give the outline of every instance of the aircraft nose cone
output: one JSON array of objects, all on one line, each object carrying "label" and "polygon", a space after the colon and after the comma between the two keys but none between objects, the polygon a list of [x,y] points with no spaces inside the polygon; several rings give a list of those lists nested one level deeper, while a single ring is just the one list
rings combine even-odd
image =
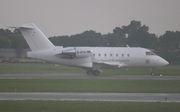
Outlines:
[{"label": "aircraft nose cone", "polygon": [[164,65],[168,65],[170,63],[168,61],[164,60]]},{"label": "aircraft nose cone", "polygon": [[157,66],[165,66],[169,64],[169,62],[164,59],[160,57],[158,57],[155,63],[156,63]]},{"label": "aircraft nose cone", "polygon": [[163,59],[162,60],[161,62],[163,66],[170,64],[169,63],[169,62]]}]

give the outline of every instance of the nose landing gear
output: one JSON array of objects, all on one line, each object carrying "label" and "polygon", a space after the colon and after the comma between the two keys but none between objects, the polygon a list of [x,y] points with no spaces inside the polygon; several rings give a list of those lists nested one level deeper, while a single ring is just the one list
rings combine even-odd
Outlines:
[{"label": "nose landing gear", "polygon": [[88,75],[92,75],[97,76],[102,72],[99,70],[95,70],[90,69],[86,72],[87,74]]},{"label": "nose landing gear", "polygon": [[154,73],[154,68],[152,68],[151,71],[150,75],[152,76],[156,75]]}]

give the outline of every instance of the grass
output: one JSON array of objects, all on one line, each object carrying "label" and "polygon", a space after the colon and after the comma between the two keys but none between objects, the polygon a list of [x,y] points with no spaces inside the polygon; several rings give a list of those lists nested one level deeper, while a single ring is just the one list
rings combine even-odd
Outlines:
[{"label": "grass", "polygon": [[127,93],[180,93],[180,81],[178,80],[130,80],[110,79],[0,79],[0,92],[49,92],[102,92]]},{"label": "grass", "polygon": [[[176,80],[127,80],[113,79],[115,80],[109,79],[0,79],[0,92],[61,92],[104,92],[127,93],[180,93],[180,81]],[[66,112],[102,112],[121,112],[119,111],[126,112],[143,112],[141,111],[150,112],[179,112],[180,108],[180,103],[164,103],[158,102],[154,103],[142,102],[144,103],[138,102],[97,102],[91,101],[93,102],[79,101],[0,101],[0,112],[51,112],[55,111]],[[0,74],[50,74],[71,73],[85,74],[84,70],[77,68],[61,66],[54,66],[53,64],[35,63],[12,63],[6,64],[0,63]],[[149,75],[151,69],[144,68],[139,69],[129,69],[127,72],[126,69],[112,70],[103,70],[103,73],[100,75]],[[170,65],[165,67],[156,69],[155,72],[157,75],[161,74],[169,76],[173,75],[176,76],[180,76],[180,65]]]},{"label": "grass", "polygon": [[148,103],[142,102],[144,103],[138,102],[95,102],[77,101],[0,101],[0,112],[52,112],[56,111],[61,112],[179,112],[180,108],[180,103],[159,103],[161,102],[153,103]]},{"label": "grass", "polygon": [[[44,63],[10,63],[8,64],[0,63],[0,74],[55,74],[64,73],[71,74],[69,73],[78,74],[86,74],[86,71],[80,68],[69,67],[63,66],[54,66],[54,64]],[[150,71],[150,69],[148,68],[133,68],[127,69],[129,70],[122,68],[124,69],[117,69],[113,70],[107,69],[103,70],[102,76],[103,75],[149,75]],[[180,65],[171,65],[161,68],[159,68],[155,69],[155,74],[158,75],[163,74],[161,75],[168,76],[180,76]]]},{"label": "grass", "polygon": [[71,67],[61,66],[54,66],[54,64],[46,63],[10,63],[6,64],[0,63],[0,74],[50,74],[55,73],[53,74],[64,73],[83,73],[83,70],[78,68]]}]

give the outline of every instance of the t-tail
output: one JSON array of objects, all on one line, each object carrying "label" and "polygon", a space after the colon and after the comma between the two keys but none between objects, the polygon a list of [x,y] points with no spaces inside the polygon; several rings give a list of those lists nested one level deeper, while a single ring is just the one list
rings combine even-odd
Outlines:
[{"label": "t-tail", "polygon": [[25,39],[29,46],[32,51],[36,51],[46,49],[53,48],[54,46],[50,41],[39,29],[36,25],[32,23],[27,23],[29,24],[24,24],[18,27],[20,30]]}]

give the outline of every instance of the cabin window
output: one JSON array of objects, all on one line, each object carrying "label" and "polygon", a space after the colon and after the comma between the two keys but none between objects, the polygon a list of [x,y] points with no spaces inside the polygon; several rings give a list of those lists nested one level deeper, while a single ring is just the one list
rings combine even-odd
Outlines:
[{"label": "cabin window", "polygon": [[128,57],[131,55],[127,54]]},{"label": "cabin window", "polygon": [[99,58],[101,55],[102,54],[99,54]]},{"label": "cabin window", "polygon": [[91,53],[91,51],[87,51],[87,53]]},{"label": "cabin window", "polygon": [[116,54],[116,57],[118,57],[118,54]]},{"label": "cabin window", "polygon": [[124,54],[122,54],[122,57],[124,57]]},{"label": "cabin window", "polygon": [[112,57],[112,54],[109,55]]},{"label": "cabin window", "polygon": [[95,56],[95,54],[92,55]]},{"label": "cabin window", "polygon": [[107,55],[108,54],[104,54],[105,58]]},{"label": "cabin window", "polygon": [[146,55],[156,55],[152,52],[146,52]]}]

